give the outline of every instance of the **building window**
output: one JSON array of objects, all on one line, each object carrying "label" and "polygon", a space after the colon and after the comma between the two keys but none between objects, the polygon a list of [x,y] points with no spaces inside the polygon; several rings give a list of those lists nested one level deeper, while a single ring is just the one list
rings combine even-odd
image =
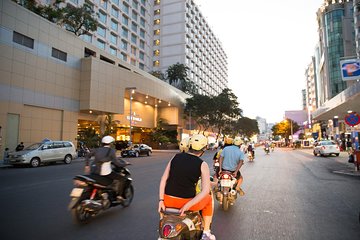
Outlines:
[{"label": "building window", "polygon": [[117,32],[118,30],[118,23],[116,21],[112,20],[111,21],[111,29]]},{"label": "building window", "polygon": [[104,28],[100,26],[98,26],[97,31],[97,33],[101,36],[105,38],[106,34],[106,32],[105,28]]},{"label": "building window", "polygon": [[52,48],[52,57],[59,59],[66,62],[67,60],[67,53],[62,51],[55,48]]},{"label": "building window", "polygon": [[115,56],[117,55],[117,49],[113,47],[110,47],[110,53]]},{"label": "building window", "polygon": [[33,49],[34,47],[34,39],[28,37],[24,35],[14,31],[13,34],[13,42],[14,42],[27,47]]},{"label": "building window", "polygon": [[139,67],[142,71],[143,70],[145,69],[145,65],[143,63],[139,63]]},{"label": "building window", "polygon": [[154,52],[154,56],[159,56],[160,54],[160,50],[155,50]]},{"label": "building window", "polygon": [[155,21],[154,19],[154,25],[159,25],[160,23],[160,19],[156,19]]},{"label": "building window", "polygon": [[160,62],[161,61],[157,60],[153,62],[153,66],[155,67],[159,67],[160,66]]},{"label": "building window", "polygon": [[122,58],[122,60],[127,62],[127,55],[126,54],[122,52],[121,54]]},{"label": "building window", "polygon": [[137,36],[133,34],[131,34],[131,42],[135,44],[137,44]]},{"label": "building window", "polygon": [[122,27],[122,35],[124,38],[128,38],[128,30],[126,28]]},{"label": "building window", "polygon": [[128,26],[129,19],[127,19],[129,18],[123,15],[122,18],[122,23],[127,26]]},{"label": "building window", "polygon": [[133,0],[132,5],[133,8],[136,9],[138,8],[138,2],[134,0]]},{"label": "building window", "polygon": [[110,39],[111,43],[114,43],[112,44],[117,45],[117,35],[116,35],[112,33],[110,35]]},{"label": "building window", "polygon": [[119,11],[117,9],[113,8],[111,9],[111,13],[114,17],[118,18],[119,14]]},{"label": "building window", "polygon": [[136,23],[132,22],[131,27],[131,29],[135,32],[137,32],[137,29],[138,27]]},{"label": "building window", "polygon": [[154,30],[154,35],[160,35],[160,29],[156,29],[158,30]]},{"label": "building window", "polygon": [[135,46],[131,46],[131,53],[136,56],[137,54],[137,50]]},{"label": "building window", "polygon": [[142,40],[140,40],[140,44],[139,45],[141,49],[145,49],[145,42]]},{"label": "building window", "polygon": [[129,14],[129,6],[128,5],[124,3],[123,6],[122,10],[126,13]]},{"label": "building window", "polygon": [[141,29],[140,30],[140,37],[145,38],[145,30]]},{"label": "building window", "polygon": [[107,18],[106,13],[104,13],[101,11],[100,10],[98,15],[99,17],[99,21],[105,24],[106,24],[106,20]]},{"label": "building window", "polygon": [[88,34],[84,34],[80,37],[85,41],[91,43],[92,41],[92,35]]},{"label": "building window", "polygon": [[139,58],[142,60],[144,60],[144,56],[145,56],[144,52],[140,51],[139,52]]},{"label": "building window", "polygon": [[132,19],[136,21],[137,21],[138,17],[138,14],[134,11],[132,11]]},{"label": "building window", "polygon": [[100,6],[105,9],[107,9],[107,0],[100,0]]},{"label": "building window", "polygon": [[101,41],[103,40],[98,39],[97,42],[97,47],[101,49],[105,50],[105,42]]},{"label": "building window", "polygon": [[146,8],[141,7],[140,11],[141,15],[145,17],[146,10],[144,9]]},{"label": "building window", "polygon": [[145,27],[145,19],[141,18],[140,19],[140,25],[143,27]]},{"label": "building window", "polygon": [[141,0],[141,3],[144,5],[146,5],[146,0]]},{"label": "building window", "polygon": [[127,50],[128,46],[128,43],[126,41],[122,40],[121,41],[121,47],[123,50]]},{"label": "building window", "polygon": [[117,5],[119,5],[119,0],[112,0],[113,3]]}]

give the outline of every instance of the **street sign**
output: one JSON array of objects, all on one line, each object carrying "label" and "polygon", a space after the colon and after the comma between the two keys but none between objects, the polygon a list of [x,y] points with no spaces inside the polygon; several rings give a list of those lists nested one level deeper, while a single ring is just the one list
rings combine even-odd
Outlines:
[{"label": "street sign", "polygon": [[345,116],[345,121],[347,125],[351,126],[355,126],[359,124],[360,122],[360,115],[356,113],[350,113]]},{"label": "street sign", "polygon": [[341,72],[342,80],[344,81],[351,80],[355,80],[360,78],[360,60],[358,59],[347,59],[349,60],[344,60],[340,61]]}]

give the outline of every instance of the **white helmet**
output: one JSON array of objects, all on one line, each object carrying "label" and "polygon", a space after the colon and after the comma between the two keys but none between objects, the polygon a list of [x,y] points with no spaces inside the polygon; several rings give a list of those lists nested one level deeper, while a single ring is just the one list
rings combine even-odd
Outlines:
[{"label": "white helmet", "polygon": [[196,134],[191,137],[190,136],[189,145],[191,149],[199,151],[205,148],[206,147],[208,142],[206,137],[205,136],[200,134]]},{"label": "white helmet", "polygon": [[235,137],[234,142],[233,141],[234,145],[239,146],[243,143],[243,140],[239,137]]},{"label": "white helmet", "polygon": [[189,149],[189,143],[190,137],[185,137],[187,138],[183,138],[180,143],[179,146],[180,151],[183,152],[187,152]]},{"label": "white helmet", "polygon": [[102,143],[107,144],[109,144],[115,141],[115,139],[111,136],[104,136],[102,139]]}]

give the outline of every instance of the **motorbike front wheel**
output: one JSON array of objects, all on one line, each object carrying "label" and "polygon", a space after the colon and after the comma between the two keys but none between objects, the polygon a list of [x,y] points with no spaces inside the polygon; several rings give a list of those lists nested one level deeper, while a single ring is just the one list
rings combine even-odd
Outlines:
[{"label": "motorbike front wheel", "polygon": [[120,204],[124,207],[128,207],[131,203],[133,199],[134,195],[134,189],[131,183],[124,191],[123,195],[124,199],[122,203]]},{"label": "motorbike front wheel", "polygon": [[222,207],[224,211],[227,211],[229,207],[229,201],[228,196],[224,196],[223,198]]},{"label": "motorbike front wheel", "polygon": [[80,204],[75,207],[71,209],[71,211],[72,217],[74,222],[78,224],[85,224],[89,222],[92,216],[88,211],[86,211]]}]

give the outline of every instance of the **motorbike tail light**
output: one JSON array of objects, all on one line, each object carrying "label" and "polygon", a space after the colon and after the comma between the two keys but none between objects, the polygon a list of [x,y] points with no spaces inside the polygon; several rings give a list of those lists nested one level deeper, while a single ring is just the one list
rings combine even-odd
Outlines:
[{"label": "motorbike tail light", "polygon": [[164,237],[168,237],[171,233],[172,231],[172,226],[168,224],[164,225],[162,229],[162,233]]},{"label": "motorbike tail light", "polygon": [[231,177],[227,174],[224,174],[223,177],[225,179],[229,179]]}]

